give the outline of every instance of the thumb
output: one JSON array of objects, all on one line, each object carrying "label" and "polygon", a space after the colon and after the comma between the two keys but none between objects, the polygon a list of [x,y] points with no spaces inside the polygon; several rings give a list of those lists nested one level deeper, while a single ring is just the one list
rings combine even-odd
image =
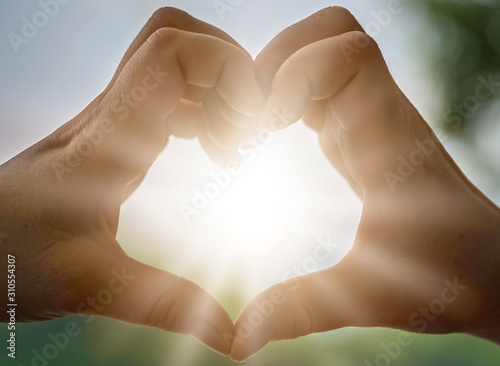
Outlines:
[{"label": "thumb", "polygon": [[[241,361],[251,356],[271,341],[293,339],[313,333],[324,332],[350,326],[362,327],[385,326],[403,328],[406,318],[406,309],[398,294],[403,293],[397,285],[387,280],[393,276],[386,273],[388,262],[373,264],[373,253],[366,254],[349,252],[349,254],[335,266],[303,276],[295,277],[266,289],[245,306],[237,317],[230,355],[233,360]],[[400,304],[401,312],[395,311],[394,304]],[[406,298],[412,298],[405,293]]]},{"label": "thumb", "polygon": [[245,306],[238,316],[235,322],[235,331],[230,355],[233,360],[242,361],[251,356],[271,341],[286,339],[294,339],[311,333],[322,332],[360,323],[363,312],[356,308],[349,295],[348,284],[342,279],[347,275],[346,269],[336,266],[325,270],[307,275],[293,278],[266,289]]},{"label": "thumb", "polygon": [[87,299],[78,306],[77,312],[81,314],[96,315],[117,319],[126,322],[154,327],[175,333],[192,335],[207,346],[216,351],[225,355],[229,353],[233,331],[233,324],[231,318],[219,303],[209,294],[195,283],[173,274],[139,262],[123,254],[113,260],[111,265],[108,260],[101,266],[107,270],[102,271],[92,287],[91,294]]}]

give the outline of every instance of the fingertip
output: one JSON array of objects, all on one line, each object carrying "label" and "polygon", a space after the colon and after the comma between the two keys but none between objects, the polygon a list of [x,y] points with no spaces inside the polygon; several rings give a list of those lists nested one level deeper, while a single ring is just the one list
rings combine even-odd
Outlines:
[{"label": "fingertip", "polygon": [[231,360],[238,362],[242,362],[244,361],[252,355],[248,353],[245,348],[240,345],[236,344],[234,340],[238,336],[235,336],[233,340],[232,347],[231,345],[229,356]]},{"label": "fingertip", "polygon": [[[254,355],[266,345],[268,341],[259,342],[253,341],[244,345],[238,345],[233,339],[233,344],[230,350],[229,357],[234,361],[238,362],[242,362],[246,360]],[[237,339],[237,336],[234,337]]]},{"label": "fingertip", "polygon": [[221,304],[213,297],[200,287],[198,285],[194,285],[195,292],[187,297],[186,305],[181,306],[184,311],[188,310],[187,319],[182,326],[180,333],[189,334],[211,349],[220,354],[225,356],[229,354],[232,343],[232,339],[234,332],[234,325],[232,320],[227,312]]},{"label": "fingertip", "polygon": [[198,339],[202,343],[214,351],[224,356],[229,355],[231,349],[232,341],[232,337],[233,333],[232,328],[233,327],[232,322],[229,321],[230,327],[226,325],[224,330],[222,330],[210,323],[205,321],[201,321],[192,329],[191,335]]},{"label": "fingertip", "polygon": [[251,322],[248,317],[255,313],[253,312],[248,315],[248,311],[244,309],[240,314],[234,324],[234,335],[230,352],[230,358],[235,361],[240,362],[244,361],[256,353],[266,345],[271,339],[269,332],[264,329],[263,327]]},{"label": "fingertip", "polygon": [[233,350],[233,348],[231,348],[231,350],[229,354],[229,356],[231,360],[236,362],[240,362],[240,363],[246,360],[249,357],[246,357],[237,350]]}]

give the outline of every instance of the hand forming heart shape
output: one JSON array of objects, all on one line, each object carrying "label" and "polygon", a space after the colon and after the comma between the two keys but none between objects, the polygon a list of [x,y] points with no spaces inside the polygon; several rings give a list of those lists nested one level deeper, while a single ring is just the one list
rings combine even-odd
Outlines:
[{"label": "hand forming heart shape", "polygon": [[[342,8],[332,6],[286,29],[267,45],[255,61],[227,34],[178,10],[165,7],[156,12],[131,45],[108,87],[80,114],[56,132],[3,165],[0,171],[0,232],[8,234],[2,244],[2,257],[12,253],[18,260],[17,321],[50,319],[71,314],[95,314],[190,335],[219,352],[241,361],[260,349],[270,340],[288,339],[347,326],[383,326],[413,331],[437,333],[461,331],[499,340],[498,290],[491,270],[500,223],[500,211],[463,175],[416,110],[395,84],[374,41],[366,35],[351,14]],[[318,133],[325,154],[363,201],[363,213],[353,248],[340,263],[328,269],[280,283],[262,292],[244,308],[233,325],[231,318],[213,297],[191,282],[128,257],[115,239],[121,202],[138,186],[171,134],[183,137],[197,137],[210,156],[218,162],[236,150],[240,139],[255,130],[257,117],[266,128],[277,129],[275,112],[286,111],[291,123],[302,119]]]}]

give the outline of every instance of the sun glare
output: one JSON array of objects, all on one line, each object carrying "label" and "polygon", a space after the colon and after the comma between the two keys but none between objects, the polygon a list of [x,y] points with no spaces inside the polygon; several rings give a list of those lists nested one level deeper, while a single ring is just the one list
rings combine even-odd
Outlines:
[{"label": "sun glare", "polygon": [[280,206],[280,192],[277,186],[277,178],[272,169],[264,164],[251,168],[243,179],[239,179],[231,190],[227,192],[222,203],[224,228],[227,239],[243,254],[260,254],[268,248],[273,245],[277,228],[278,210]]}]

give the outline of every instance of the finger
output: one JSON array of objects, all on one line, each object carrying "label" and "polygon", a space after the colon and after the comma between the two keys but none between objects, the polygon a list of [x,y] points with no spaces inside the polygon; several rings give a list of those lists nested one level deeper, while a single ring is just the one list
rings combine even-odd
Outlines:
[{"label": "finger", "polygon": [[345,179],[360,199],[363,200],[364,195],[364,191],[354,179],[345,165],[340,148],[338,144],[338,122],[336,123],[332,121],[328,121],[323,124],[323,128],[319,133],[319,141],[323,152],[333,166]]},{"label": "finger", "polygon": [[[303,116],[311,100],[320,101],[332,98],[356,77],[361,70],[362,66],[370,66],[363,62],[363,57],[357,57],[354,61],[346,58],[345,48],[347,47],[347,42],[353,43],[353,39],[364,39],[359,42],[373,43],[364,33],[350,32],[313,43],[304,47],[289,57],[274,77],[272,85],[273,92],[267,102],[265,111],[262,117],[269,118],[273,110],[285,109],[292,114],[295,121]],[[359,51],[365,55],[369,52],[364,49]],[[373,92],[373,86],[369,85],[369,91]],[[369,93],[365,92],[355,100]],[[350,102],[349,108],[355,103]]]},{"label": "finger", "polygon": [[324,101],[311,101],[311,105],[304,116],[303,119],[307,125],[318,133],[320,145],[325,155],[338,172],[342,175],[353,189],[359,198],[363,199],[364,193],[362,189],[353,178],[347,168],[346,168],[338,142],[339,124],[334,117],[329,105]]},{"label": "finger", "polygon": [[233,360],[241,361],[249,357],[271,341],[286,339],[294,339],[315,332],[321,332],[361,323],[361,318],[366,316],[351,299],[348,287],[350,281],[343,281],[342,270],[333,268],[304,276],[293,278],[286,282],[271,287],[261,293],[242,309],[235,322],[235,331],[230,355]]},{"label": "finger", "polygon": [[198,131],[198,139],[201,146],[205,152],[213,162],[217,164],[222,167],[224,167],[228,164],[239,164],[241,160],[241,156],[237,150],[230,150],[223,148],[218,144],[214,140],[210,135],[208,126],[208,122],[205,118],[205,122]]},{"label": "finger", "polygon": [[[380,326],[408,330],[412,330],[408,321],[410,315],[416,311],[422,303],[429,303],[442,289],[442,279],[423,265],[419,266],[414,259],[405,260],[394,258],[391,254],[376,252],[367,248],[355,252],[356,245],[341,262],[330,268],[303,276],[292,278],[285,282],[273,286],[262,292],[241,311],[235,322],[235,331],[230,354],[233,360],[241,361],[249,357],[271,341],[297,338],[308,334],[333,330],[349,326],[360,327],[369,327]],[[423,280],[417,285],[414,280],[415,275]]]},{"label": "finger", "polygon": [[238,47],[243,51],[246,52],[244,48],[239,45],[234,39],[220,29],[198,19],[192,16],[186,12],[172,7],[163,7],[155,11],[155,12],[131,44],[122,59],[107,89],[112,87],[121,72],[132,57],[147,40],[151,35],[159,29],[167,27],[197,33],[209,35],[219,38]]},{"label": "finger", "polygon": [[322,100],[317,101],[311,101],[308,109],[302,118],[304,122],[307,126],[315,131],[319,134],[324,128],[324,124],[328,121],[332,119],[328,112],[329,107],[327,102]]},{"label": "finger", "polygon": [[[363,29],[349,11],[340,7],[328,7],[291,26],[282,32],[269,43],[256,59],[256,67],[258,79],[261,86],[268,94],[271,90],[271,83],[278,70],[292,54],[312,43],[352,31]],[[337,142],[329,132],[334,126],[326,126],[327,122],[332,119],[327,100],[311,100],[302,118],[306,124],[320,134],[320,142],[323,150],[328,158],[336,168],[346,179],[360,197],[362,196],[360,188],[345,167]],[[285,127],[290,123],[280,124],[275,123],[280,129]],[[323,129],[328,132],[322,134]]]},{"label": "finger", "polygon": [[210,295],[197,285],[190,281],[167,272],[141,263],[123,254],[119,256],[108,256],[103,259],[103,263],[95,263],[95,268],[106,268],[97,272],[88,288],[89,295],[84,302],[79,304],[77,312],[81,314],[104,316],[130,323],[154,327],[170,332],[191,335],[210,348],[224,355],[229,354],[233,325],[232,320],[220,304]]},{"label": "finger", "polygon": [[[222,100],[218,94],[212,92],[211,100],[207,101],[205,109],[202,104],[193,102],[190,100],[182,99],[179,104],[174,110],[166,119],[166,124],[173,135],[177,137],[189,139],[196,137],[198,131],[205,123],[209,129],[208,134],[215,136],[213,142],[223,149],[235,149],[242,134],[242,129],[251,125],[250,119],[240,114],[229,107]],[[219,123],[209,123],[205,120],[211,121],[216,118]],[[241,121],[240,125],[235,126],[234,121]]]},{"label": "finger", "polygon": [[212,141],[223,150],[236,151],[238,146],[243,140],[247,130],[255,119],[245,116],[231,108],[227,104],[216,91],[212,91],[205,99],[203,104],[207,123],[207,134]]},{"label": "finger", "polygon": [[272,81],[277,71],[288,58],[297,51],[306,46],[317,41],[355,30],[362,30],[361,26],[348,10],[337,6],[332,6],[319,11],[299,22],[289,27],[277,35],[260,53],[255,60],[258,80],[262,88],[266,93],[270,93]]},{"label": "finger", "polygon": [[87,154],[78,168],[80,178],[94,180],[98,176],[99,186],[103,181],[107,184],[126,183],[149,168],[161,150],[165,139],[169,132],[165,119],[174,111],[181,99],[188,85],[215,89],[233,109],[248,115],[257,115],[262,107],[263,97],[255,78],[252,60],[240,49],[226,42],[214,37],[166,28],[158,31],[136,52],[123,71],[114,86],[100,103],[101,114],[89,121],[89,125],[81,126],[82,131],[68,149],[77,149],[80,144],[89,144],[87,132],[91,133],[96,129],[104,129],[106,133],[100,132],[104,136],[91,154]]},{"label": "finger", "polygon": [[[217,109],[215,103],[209,103],[209,108],[203,108],[202,103],[194,103],[183,99],[173,112],[167,117],[166,122],[170,133],[177,137],[184,138],[191,138],[198,137],[202,147],[209,157],[217,164],[223,166],[229,161],[239,162],[240,158],[235,146],[232,149],[227,147],[229,143],[220,143],[218,138],[214,138],[212,134],[217,134],[219,131],[211,132],[208,120],[213,120],[213,117],[219,118],[223,118]],[[234,145],[235,136],[241,133],[239,129],[235,131],[231,131],[231,135],[226,140]],[[224,137],[227,131],[221,131]],[[211,112],[214,105],[216,110]],[[226,126],[227,130],[232,126]],[[217,96],[219,94],[213,93]]]},{"label": "finger", "polygon": [[274,129],[281,126],[267,122],[277,119],[272,115],[281,110],[286,110],[292,122],[298,120],[308,108],[310,100],[328,100],[334,118],[339,124],[339,142],[347,169],[360,186],[379,184],[388,160],[394,156],[395,151],[401,151],[402,138],[405,134],[404,115],[400,103],[404,98],[392,78],[376,44],[369,36],[361,32],[350,32],[342,35],[319,41],[303,48],[290,57],[282,68],[277,73],[273,82],[273,94],[265,108],[267,115],[263,113],[263,120]]},{"label": "finger", "polygon": [[[251,56],[234,39],[221,30],[207,23],[201,21],[191,16],[187,13],[181,10],[169,7],[165,7],[156,11],[131,45],[122,60],[111,82],[106,91],[110,89],[115,83],[117,78],[131,58],[155,31],[164,27],[169,27],[196,33],[204,34],[214,36],[234,45],[243,51],[250,60]],[[181,119],[182,115],[181,110],[176,110],[174,115],[170,120],[170,127],[174,134],[178,134],[182,137],[192,137],[192,125]],[[183,98],[195,102],[201,102],[210,91],[208,88],[190,85],[186,85],[186,87]],[[232,124],[237,125],[244,122],[246,118],[234,110],[226,104],[220,103],[220,109],[223,116]],[[194,109],[189,107],[186,111],[188,117],[193,117]],[[234,131],[233,127],[226,130],[222,127],[218,129],[225,131]],[[209,125],[214,125],[218,126],[217,120],[213,120]],[[230,132],[225,132],[224,136],[231,136]],[[182,124],[176,125],[173,121],[181,122]],[[219,134],[210,134],[218,138]],[[233,143],[229,145],[231,147],[236,139],[232,138]],[[224,140],[224,138],[219,138],[219,140]]]}]

